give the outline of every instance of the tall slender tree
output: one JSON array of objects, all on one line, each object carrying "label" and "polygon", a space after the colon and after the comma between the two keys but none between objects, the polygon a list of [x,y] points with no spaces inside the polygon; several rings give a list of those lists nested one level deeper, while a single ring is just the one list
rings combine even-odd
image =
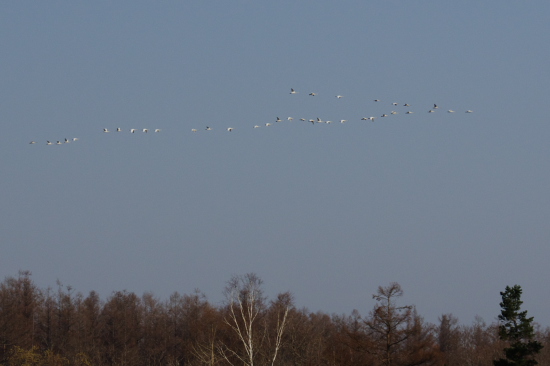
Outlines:
[{"label": "tall slender tree", "polygon": [[534,339],[533,317],[527,318],[527,311],[520,312],[520,308],[523,302],[521,300],[522,289],[518,284],[511,287],[507,286],[504,292],[499,292],[502,297],[501,308],[501,313],[498,317],[502,323],[499,326],[499,335],[502,340],[509,342],[509,347],[504,349],[506,357],[505,359],[501,358],[493,362],[494,366],[533,366],[538,364],[534,357],[539,353],[542,348],[542,344]]}]

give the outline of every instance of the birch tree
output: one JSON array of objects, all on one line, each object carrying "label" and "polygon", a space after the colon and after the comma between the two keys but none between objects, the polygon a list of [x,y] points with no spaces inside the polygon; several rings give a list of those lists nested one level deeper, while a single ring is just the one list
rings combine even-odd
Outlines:
[{"label": "birch tree", "polygon": [[263,281],[254,273],[250,273],[243,276],[233,276],[228,282],[224,292],[227,303],[226,315],[224,318],[224,322],[235,336],[240,347],[233,347],[223,344],[218,347],[219,354],[230,364],[234,366],[237,362],[245,366],[264,365],[275,365],[281,347],[288,314],[291,305],[290,296],[279,297],[278,301],[274,303],[275,322],[272,330],[266,319],[267,310],[266,303],[262,288]]}]

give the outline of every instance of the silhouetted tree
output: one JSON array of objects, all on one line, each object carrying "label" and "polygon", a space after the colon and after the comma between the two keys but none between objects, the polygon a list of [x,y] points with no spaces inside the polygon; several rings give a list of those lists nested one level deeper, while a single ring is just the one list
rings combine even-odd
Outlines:
[{"label": "silhouetted tree", "polygon": [[502,301],[500,305],[502,309],[498,319],[502,322],[499,326],[499,335],[502,340],[509,342],[509,346],[504,349],[506,357],[494,361],[494,366],[510,366],[514,365],[521,366],[533,366],[539,363],[533,358],[539,353],[542,348],[542,344],[534,339],[533,317],[527,318],[527,311],[519,312],[522,304],[521,298],[522,290],[518,284],[512,287],[506,286],[505,292],[499,292],[502,297]]},{"label": "silhouetted tree", "polygon": [[400,285],[395,282],[386,287],[379,286],[377,294],[372,297],[378,302],[375,306],[369,317],[365,322],[368,341],[366,348],[368,352],[375,356],[379,363],[384,366],[429,365],[437,363],[437,348],[430,328],[424,326],[422,318],[418,316],[413,306],[398,306],[395,299],[404,295]]},{"label": "silhouetted tree", "polygon": [[412,312],[412,306],[397,306],[395,302],[396,298],[402,296],[403,292],[400,285],[395,282],[386,287],[379,286],[377,293],[372,297],[378,302],[371,313],[369,319],[365,321],[367,328],[367,333],[370,337],[372,341],[368,348],[368,352],[372,353],[378,358],[382,365],[387,366],[397,365],[400,357],[400,351],[403,343],[408,339],[409,334],[406,330],[407,324],[410,320]]}]

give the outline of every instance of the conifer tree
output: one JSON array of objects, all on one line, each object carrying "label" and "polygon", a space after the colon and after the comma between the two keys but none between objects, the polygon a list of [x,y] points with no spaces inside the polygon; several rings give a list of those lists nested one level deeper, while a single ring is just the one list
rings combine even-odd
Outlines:
[{"label": "conifer tree", "polygon": [[506,358],[493,361],[494,366],[533,366],[539,363],[533,358],[543,347],[540,342],[534,340],[533,317],[527,318],[527,311],[520,312],[520,308],[523,302],[521,300],[522,289],[518,284],[511,287],[507,286],[504,292],[499,292],[502,297],[501,308],[501,313],[498,317],[501,322],[499,326],[499,336],[501,340],[509,342],[509,347],[504,349]]}]

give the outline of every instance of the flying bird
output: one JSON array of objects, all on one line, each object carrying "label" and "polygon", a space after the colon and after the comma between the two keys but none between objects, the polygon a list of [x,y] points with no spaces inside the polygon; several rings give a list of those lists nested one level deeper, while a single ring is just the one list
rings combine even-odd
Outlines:
[{"label": "flying bird", "polygon": [[226,129],[228,130],[226,131],[230,132],[235,128],[230,127]]},{"label": "flying bird", "polygon": [[145,133],[148,133],[148,129],[144,128],[142,131]]},{"label": "flying bird", "polygon": [[47,140],[47,145],[52,145],[52,142],[48,141]]},{"label": "flying bird", "polygon": [[435,103],[433,109],[438,109],[439,108]]},{"label": "flying bird", "polygon": [[268,127],[272,125],[271,123],[266,123],[265,126]]},{"label": "flying bird", "polygon": [[259,125],[255,125],[254,128],[260,128],[260,126]]},{"label": "flying bird", "polygon": [[434,113],[434,110],[429,110],[428,113]]},{"label": "flying bird", "polygon": [[106,128],[104,128],[103,131],[105,133],[109,133],[110,131]]},{"label": "flying bird", "polygon": [[317,93],[312,92],[308,95],[313,96],[317,95],[315,94]]},{"label": "flying bird", "polygon": [[77,137],[73,138],[73,141],[75,141],[79,140],[79,138],[75,138]]},{"label": "flying bird", "polygon": [[288,117],[287,120],[292,121],[293,119],[293,117]]},{"label": "flying bird", "polygon": [[36,142],[34,141],[30,141],[29,144],[36,144]]},{"label": "flying bird", "polygon": [[379,102],[382,100],[376,99],[375,98],[374,102]]},{"label": "flying bird", "polygon": [[410,105],[407,103],[406,102],[403,106],[409,107]]},{"label": "flying bird", "polygon": [[473,111],[472,110],[468,110],[464,113],[473,113]]},{"label": "flying bird", "polygon": [[388,115],[385,114],[381,115],[381,117],[388,117],[386,116]]},{"label": "flying bird", "polygon": [[64,142],[66,143],[69,143],[70,142],[66,137]]},{"label": "flying bird", "polygon": [[391,111],[392,116],[393,115],[397,114],[399,113],[395,111]]},{"label": "flying bird", "polygon": [[190,131],[194,132],[197,132],[197,129],[193,129]]},{"label": "flying bird", "polygon": [[57,140],[56,145],[61,145],[62,144],[59,140],[58,142]]},{"label": "flying bird", "polygon": [[304,118],[300,118],[300,121],[306,121],[306,119]]},{"label": "flying bird", "polygon": [[116,128],[118,129],[115,131],[120,132],[123,130],[121,128]]},{"label": "flying bird", "polygon": [[339,123],[344,123],[348,121],[344,119],[343,119],[339,121],[341,122]]},{"label": "flying bird", "polygon": [[409,111],[407,111],[406,114],[412,114],[415,112]]},{"label": "flying bird", "polygon": [[212,129],[212,128],[207,126],[205,130],[207,131],[211,131]]},{"label": "flying bird", "polygon": [[161,129],[155,129],[154,132],[156,133],[161,132]]},{"label": "flying bird", "polygon": [[130,130],[131,133],[135,133],[136,131],[136,129],[130,129]]},{"label": "flying bird", "polygon": [[454,113],[455,111],[450,109],[449,111],[448,109],[448,113]]},{"label": "flying bird", "polygon": [[292,87],[291,90],[290,94],[296,94],[299,92],[295,91]]},{"label": "flying bird", "polygon": [[276,122],[282,122],[282,121],[278,116],[276,119]]},{"label": "flying bird", "polygon": [[397,102],[393,102],[392,105],[396,106],[399,104]]},{"label": "flying bird", "polygon": [[337,95],[336,98],[339,99],[343,98],[343,96],[341,95]]}]

